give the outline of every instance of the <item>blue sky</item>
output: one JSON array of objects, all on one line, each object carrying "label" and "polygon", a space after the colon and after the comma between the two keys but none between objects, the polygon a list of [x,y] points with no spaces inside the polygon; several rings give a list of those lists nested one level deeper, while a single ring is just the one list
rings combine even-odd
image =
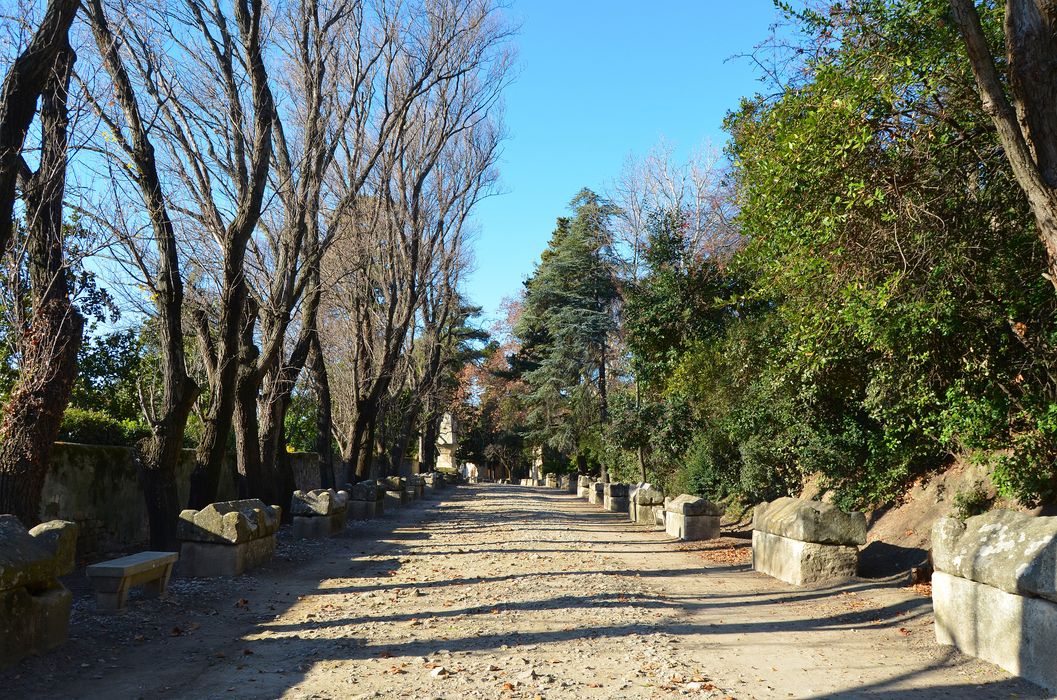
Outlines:
[{"label": "blue sky", "polygon": [[500,164],[501,193],[482,202],[475,217],[480,232],[475,243],[476,268],[466,284],[469,297],[491,317],[503,297],[515,294],[549,239],[556,217],[567,213],[566,204],[584,186],[600,191],[617,176],[629,152],[643,155],[663,138],[678,147],[680,154],[709,141],[720,147],[726,139],[721,127],[725,113],[737,106],[740,96],[755,93],[759,84],[750,60],[733,56],[748,52],[766,36],[777,15],[771,0],[739,0],[731,4],[714,0],[563,0],[514,0],[509,15],[519,24],[517,78],[505,94],[508,135]]}]

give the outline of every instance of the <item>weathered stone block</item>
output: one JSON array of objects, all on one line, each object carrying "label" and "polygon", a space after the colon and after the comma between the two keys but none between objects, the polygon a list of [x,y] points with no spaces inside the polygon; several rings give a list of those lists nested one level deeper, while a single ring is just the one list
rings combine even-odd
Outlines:
[{"label": "weathered stone block", "polygon": [[849,545],[820,544],[793,539],[754,529],[752,543],[752,563],[755,570],[797,586],[845,580],[855,576],[858,562],[858,547]]},{"label": "weathered stone block", "polygon": [[347,517],[344,509],[325,516],[293,516],[292,534],[295,538],[304,539],[322,539],[343,533]]},{"label": "weathered stone block", "polygon": [[588,497],[588,502],[597,505],[601,505],[604,500],[604,483],[599,481],[600,482],[592,482],[589,488]]},{"label": "weathered stone block", "polygon": [[0,515],[0,667],[11,664],[28,655],[45,652],[63,644],[67,638],[72,596],[57,578],[73,570],[76,545],[77,527],[73,522],[53,521],[43,523],[27,531],[14,515]]},{"label": "weathered stone block", "polygon": [[246,542],[272,535],[279,529],[281,510],[278,506],[267,506],[258,499],[246,499],[242,500],[213,503],[198,511],[188,509],[181,512],[177,530],[177,538],[184,541],[209,542],[220,544],[233,544]]},{"label": "weathered stone block", "polygon": [[867,527],[865,514],[858,512],[845,513],[832,504],[816,501],[783,497],[768,503],[762,503],[755,508],[753,518],[753,529],[794,540],[822,544],[851,546],[865,544]]},{"label": "weathered stone block", "polygon": [[723,509],[704,499],[685,494],[674,498],[666,499],[664,506],[664,521],[666,532],[669,536],[688,541],[718,538],[720,531],[720,517]]},{"label": "weathered stone block", "polygon": [[1036,517],[1013,511],[999,509],[962,521],[952,518],[941,518],[934,525],[932,535],[933,563],[936,570],[988,585],[1010,593],[1040,597],[1057,602],[1057,517]]},{"label": "weathered stone block", "polygon": [[543,480],[545,486],[551,488],[558,488],[558,480],[557,475],[553,474],[547,474]]},{"label": "weathered stone block", "polygon": [[585,499],[589,498],[589,493],[590,485],[592,482],[590,477],[586,475],[580,475],[577,479],[577,485],[576,489],[577,497]]},{"label": "weathered stone block", "polygon": [[616,483],[608,483],[604,485],[603,494],[603,508],[608,511],[626,513],[629,507],[628,489],[628,485]]},{"label": "weathered stone block", "polygon": [[663,525],[664,496],[663,492],[649,484],[639,484],[630,492],[629,505],[629,517],[631,521],[642,525],[655,526],[657,522],[657,514],[660,510],[661,524]]},{"label": "weathered stone block", "polygon": [[266,536],[236,544],[198,541],[182,541],[178,569],[183,576],[197,577],[237,576],[270,560],[276,548],[276,541],[274,533]]},{"label": "weathered stone block", "polygon": [[317,516],[330,516],[340,512],[344,514],[350,495],[345,491],[336,491],[332,489],[317,489],[305,492],[300,490],[294,491],[291,503],[291,515],[296,516],[310,517]]},{"label": "weathered stone block", "polygon": [[937,643],[944,645],[952,645],[964,653],[983,659],[1053,691],[1057,691],[1057,663],[1053,652],[1057,647],[1057,604],[1046,599],[1015,594],[989,585],[939,571],[932,576],[932,589]]}]

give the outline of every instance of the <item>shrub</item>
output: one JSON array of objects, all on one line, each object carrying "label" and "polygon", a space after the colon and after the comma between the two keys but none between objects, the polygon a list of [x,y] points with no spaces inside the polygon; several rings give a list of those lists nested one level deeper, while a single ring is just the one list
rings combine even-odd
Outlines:
[{"label": "shrub", "polygon": [[58,437],[59,441],[91,444],[129,446],[150,434],[149,429],[141,422],[129,420],[117,420],[103,412],[70,407],[65,412]]}]

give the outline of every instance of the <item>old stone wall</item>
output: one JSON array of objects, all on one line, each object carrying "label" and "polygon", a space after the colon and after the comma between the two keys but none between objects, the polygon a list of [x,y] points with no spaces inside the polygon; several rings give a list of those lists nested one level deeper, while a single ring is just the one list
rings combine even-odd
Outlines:
[{"label": "old stone wall", "polygon": [[[45,482],[41,505],[41,520],[60,519],[75,521],[80,527],[78,550],[79,554],[116,551],[146,542],[149,536],[146,512],[131,449],[124,447],[62,443],[53,446],[51,462]],[[290,457],[297,487],[303,490],[320,488],[316,453],[292,453]],[[190,473],[194,465],[194,450],[184,450],[178,469],[177,479],[179,503],[186,503]],[[222,471],[218,500],[231,500],[237,498],[234,477],[234,455],[229,455]]]}]

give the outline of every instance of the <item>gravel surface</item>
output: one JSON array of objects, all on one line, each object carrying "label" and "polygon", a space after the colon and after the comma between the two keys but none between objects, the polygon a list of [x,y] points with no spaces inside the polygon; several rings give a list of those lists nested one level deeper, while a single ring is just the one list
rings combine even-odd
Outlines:
[{"label": "gravel surface", "polygon": [[704,543],[681,543],[553,489],[478,484],[451,489],[379,520],[352,525],[344,535],[322,542],[292,541],[284,528],[275,562],[237,579],[175,579],[164,600],[134,600],[118,616],[97,612],[79,571],[68,582],[77,595],[68,646],[0,673],[0,698],[645,698],[687,696],[706,698],[1046,698],[1048,694],[991,666],[934,644],[930,600],[913,590],[863,580],[828,589],[796,589],[749,570],[749,541],[732,536]]}]

